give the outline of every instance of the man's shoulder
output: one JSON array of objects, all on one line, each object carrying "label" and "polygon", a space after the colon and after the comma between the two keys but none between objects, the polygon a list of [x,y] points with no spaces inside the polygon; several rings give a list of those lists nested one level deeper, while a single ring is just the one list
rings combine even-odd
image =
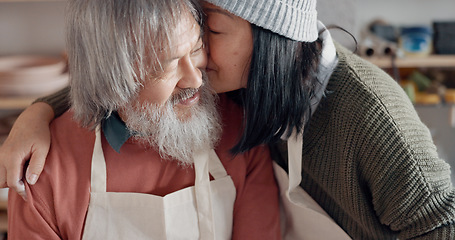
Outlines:
[{"label": "man's shoulder", "polygon": [[80,173],[81,170],[85,169],[89,171],[92,153],[94,144],[95,136],[94,132],[82,127],[76,122],[73,119],[73,115],[71,111],[68,111],[54,120],[50,126],[51,140],[51,146],[47,158],[45,168],[53,175],[69,174],[67,176],[77,177],[72,174]]},{"label": "man's shoulder", "polygon": [[53,120],[50,125],[50,129],[52,140],[56,140],[60,143],[66,143],[70,142],[69,144],[72,145],[71,142],[75,143],[80,140],[87,140],[91,139],[95,137],[94,131],[92,131],[87,128],[81,126],[78,122],[74,120],[73,116],[73,112],[70,110]]},{"label": "man's shoulder", "polygon": [[73,128],[81,128],[79,124],[73,119],[73,111],[70,109],[58,117],[53,120],[50,125],[51,131],[55,131],[56,129]]},{"label": "man's shoulder", "polygon": [[82,231],[85,215],[88,204],[90,191],[91,157],[91,151],[90,146],[94,140],[90,139],[90,132],[79,128],[73,120],[70,111],[55,119],[50,126],[51,134],[51,146],[45,162],[44,168],[36,184],[32,185],[26,184],[28,199],[27,203],[23,204],[18,200],[14,201],[16,205],[15,212],[19,208],[24,208],[23,217],[31,220],[25,220],[31,222],[44,219],[47,222],[43,226],[49,225],[53,230],[52,234],[58,231],[58,235],[78,239]]}]

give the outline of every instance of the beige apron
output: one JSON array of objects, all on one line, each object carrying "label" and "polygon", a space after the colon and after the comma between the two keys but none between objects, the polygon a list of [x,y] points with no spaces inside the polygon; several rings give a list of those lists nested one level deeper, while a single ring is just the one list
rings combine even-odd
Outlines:
[{"label": "beige apron", "polygon": [[[194,187],[189,187],[169,194],[163,197],[149,194],[116,192],[106,192],[106,166],[103,151],[101,145],[101,132],[97,128],[94,150],[92,160],[91,189],[89,206],[83,235],[83,239],[107,239],[111,240],[118,239],[155,239],[159,240],[168,239],[230,239],[232,234],[233,208],[236,194],[235,187],[232,180],[225,170],[216,153],[212,150],[204,151],[194,156],[196,178]],[[209,173],[213,176],[214,180],[210,182]]]},{"label": "beige apron", "polygon": [[274,169],[276,178],[278,182],[280,193],[281,217],[281,226],[283,240],[320,239],[328,240],[332,239],[336,240],[351,239],[344,231],[312,198],[304,189],[299,186],[301,181],[302,157],[303,135],[296,136],[295,130],[288,141],[288,156],[289,176],[279,165],[274,162]]}]

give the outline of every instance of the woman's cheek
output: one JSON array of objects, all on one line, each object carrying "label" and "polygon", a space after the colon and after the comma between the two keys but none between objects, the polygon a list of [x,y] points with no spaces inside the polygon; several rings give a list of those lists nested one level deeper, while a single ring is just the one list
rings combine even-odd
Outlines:
[{"label": "woman's cheek", "polygon": [[222,67],[221,60],[221,59],[226,58],[228,58],[225,47],[222,42],[223,41],[219,41],[219,39],[214,39],[216,38],[212,37],[209,40],[209,61],[211,60],[216,66],[218,68]]}]

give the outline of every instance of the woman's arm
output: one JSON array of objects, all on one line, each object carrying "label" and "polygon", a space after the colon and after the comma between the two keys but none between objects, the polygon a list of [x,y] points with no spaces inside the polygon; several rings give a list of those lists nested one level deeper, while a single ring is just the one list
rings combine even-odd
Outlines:
[{"label": "woman's arm", "polygon": [[26,173],[26,179],[29,184],[33,185],[37,180],[43,168],[48,151],[50,147],[50,140],[49,123],[56,117],[60,115],[69,108],[69,88],[66,88],[54,94],[38,100],[22,112],[15,122],[6,140],[0,147],[0,187],[8,187],[16,191],[26,200],[26,195],[23,180],[23,169],[26,161],[30,160]]}]

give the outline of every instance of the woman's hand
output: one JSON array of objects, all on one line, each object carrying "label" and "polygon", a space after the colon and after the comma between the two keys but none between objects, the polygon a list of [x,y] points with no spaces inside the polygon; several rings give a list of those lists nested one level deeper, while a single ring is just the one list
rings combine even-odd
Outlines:
[{"label": "woman's hand", "polygon": [[49,125],[54,117],[54,113],[51,107],[45,103],[39,102],[31,105],[17,118],[6,140],[0,148],[0,188],[8,187],[12,189],[22,196],[26,200],[25,186],[23,180],[23,170],[25,162],[30,159],[29,165],[26,171],[26,180],[31,185],[35,184],[43,169],[44,165],[50,146],[50,134]]}]

